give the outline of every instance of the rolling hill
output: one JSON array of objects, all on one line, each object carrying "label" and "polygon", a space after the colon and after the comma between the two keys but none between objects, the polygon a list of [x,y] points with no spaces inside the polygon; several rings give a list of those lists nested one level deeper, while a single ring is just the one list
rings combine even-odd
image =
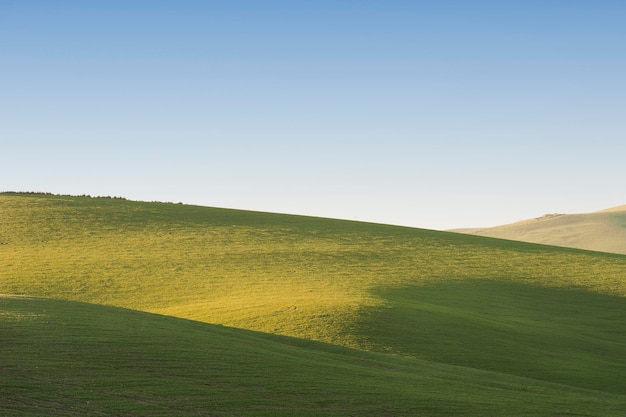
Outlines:
[{"label": "rolling hill", "polygon": [[460,229],[454,230],[456,232],[535,243],[614,253],[626,254],[626,205],[591,213],[577,214],[553,214],[505,225],[490,228]]},{"label": "rolling hill", "polygon": [[258,333],[121,309],[73,302],[15,297],[0,297],[0,369],[2,373],[0,412],[3,416],[91,416],[114,415],[153,416],[384,416],[450,416],[455,415],[506,416],[620,416],[625,402],[624,396],[581,389],[506,375],[408,358],[366,352],[303,340]]},{"label": "rolling hill", "polygon": [[[30,344],[41,347],[64,345],[63,324],[76,319],[71,306],[82,309],[81,317],[99,316],[95,327],[117,322],[120,313],[137,322],[134,329],[155,327],[164,331],[160,336],[144,330],[132,344],[161,345],[163,339],[172,338],[166,358],[185,337],[181,333],[192,327],[211,338],[229,331],[229,348],[219,350],[224,362],[237,363],[237,356],[264,355],[282,357],[281,343],[298,349],[297,358],[313,357],[306,366],[296,361],[275,375],[256,369],[265,376],[262,384],[274,384],[277,375],[306,372],[321,385],[312,390],[324,398],[328,395],[315,375],[337,374],[334,388],[345,387],[354,397],[331,400],[320,410],[291,391],[274,397],[271,407],[294,403],[284,415],[530,415],[535,416],[619,415],[613,411],[626,408],[626,358],[626,256],[538,245],[453,233],[336,220],[160,203],[135,202],[117,199],[7,193],[0,194],[0,293],[55,299],[5,298],[2,303],[47,304],[71,316],[47,322],[60,339],[40,334],[45,326],[27,327],[18,323],[41,323],[36,320],[13,320],[12,307],[3,309],[4,326],[17,335],[4,349],[17,351]],[[222,394],[233,415],[280,415],[267,410],[244,414],[249,402]],[[355,361],[310,371],[310,362],[328,363],[339,352]],[[382,401],[378,408],[350,411],[361,395]],[[0,365],[25,385],[28,375],[6,363]],[[368,387],[357,381],[365,369],[352,367],[369,360]],[[198,360],[190,352],[196,348],[186,348],[171,361]],[[433,393],[429,386],[444,379],[451,389]],[[94,374],[97,382],[115,370],[108,365]],[[192,391],[210,382],[194,379],[186,387]],[[163,372],[154,362],[145,373],[158,376]],[[75,331],[76,341],[64,346],[81,346],[84,340]],[[235,350],[239,337],[250,351]],[[240,380],[232,383],[263,392],[269,388],[249,387]],[[397,381],[411,388],[404,391],[389,381]],[[380,387],[389,383],[397,397]],[[109,308],[104,305],[137,310],[145,313]],[[108,329],[102,337],[124,331]],[[100,353],[92,346],[85,350],[96,356]],[[227,411],[201,414],[196,415],[226,415]],[[210,325],[162,316],[190,319]],[[406,374],[390,371],[405,368]],[[357,373],[340,374],[350,368]]]}]

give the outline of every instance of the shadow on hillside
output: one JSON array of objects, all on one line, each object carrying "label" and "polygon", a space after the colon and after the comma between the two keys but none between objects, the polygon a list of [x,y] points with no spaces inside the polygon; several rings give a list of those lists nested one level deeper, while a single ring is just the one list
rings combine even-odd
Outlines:
[{"label": "shadow on hillside", "polygon": [[594,293],[579,289],[546,287],[508,282],[481,280],[467,280],[380,290],[376,293],[386,301],[386,306],[365,311],[356,331],[363,343],[378,350],[427,359],[433,361],[501,372],[580,387],[625,394],[626,388],[623,383],[626,373],[626,298]]}]

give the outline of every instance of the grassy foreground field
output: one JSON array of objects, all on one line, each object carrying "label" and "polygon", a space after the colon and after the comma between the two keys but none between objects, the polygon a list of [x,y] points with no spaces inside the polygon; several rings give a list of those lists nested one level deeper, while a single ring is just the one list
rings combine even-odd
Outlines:
[{"label": "grassy foreground field", "polygon": [[574,388],[496,373],[350,349],[298,339],[287,338],[114,308],[65,301],[0,297],[0,371],[2,375],[0,413],[4,416],[82,416],[123,415],[146,416],[413,416],[623,416],[625,396]]},{"label": "grassy foreground field", "polygon": [[[457,234],[355,222],[160,203],[132,202],[118,199],[14,194],[0,194],[0,292],[109,305],[300,338],[290,339],[81,304],[54,304],[71,315],[65,321],[103,315],[89,326],[107,325],[108,315],[128,315],[128,322],[146,320],[155,324],[135,325],[142,351],[155,344],[153,357],[174,355],[171,361],[199,361],[193,343],[176,354],[176,344],[185,340],[175,327],[209,338],[229,333],[222,361],[236,363],[240,355],[265,354],[260,361],[271,362],[287,346],[298,360],[314,355],[303,364],[296,361],[272,374],[253,368],[266,377],[264,384],[274,384],[274,377],[294,373],[318,381],[314,406],[298,396],[311,396],[310,392],[284,392],[273,397],[272,409],[256,410],[257,415],[280,415],[276,403],[288,407],[285,415],[342,415],[525,415],[529,416],[618,415],[626,404],[626,256],[596,253]],[[46,334],[37,320],[7,320],[13,333],[41,348],[62,342],[63,326],[56,332],[61,339]],[[203,415],[253,415],[242,411],[259,399],[246,390],[248,385],[231,370],[234,385],[253,403],[226,393],[211,395],[224,400],[222,411]],[[96,346],[82,348],[81,332],[75,330],[66,345],[97,356]],[[336,355],[351,362],[313,369],[312,363],[328,363]],[[334,397],[323,389],[351,390],[351,399]],[[178,391],[202,389],[202,379],[194,379]],[[49,303],[53,301],[9,298],[4,303]],[[152,375],[169,374],[151,362],[145,372]],[[103,349],[104,373],[113,372]],[[313,343],[303,339],[326,342],[360,351]],[[18,369],[2,366],[13,371],[13,377],[28,380]],[[164,329],[161,336],[146,330],[155,326]],[[238,337],[251,352],[236,349]],[[335,399],[321,408],[317,402],[326,397]],[[170,349],[162,352],[163,339],[170,338]],[[356,373],[334,374],[356,365]],[[322,379],[330,373],[337,386]],[[108,330],[104,332],[124,334],[128,329]],[[43,386],[56,386],[54,381],[42,380]],[[155,385],[144,393],[161,391]],[[369,362],[366,373],[359,361]],[[44,400],[42,407],[55,407]],[[75,315],[71,306],[81,306]],[[353,408],[362,401],[365,408]]]}]

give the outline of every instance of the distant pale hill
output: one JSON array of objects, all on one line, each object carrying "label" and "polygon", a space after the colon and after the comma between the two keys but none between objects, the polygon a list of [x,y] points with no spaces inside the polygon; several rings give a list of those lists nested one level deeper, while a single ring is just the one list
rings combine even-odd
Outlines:
[{"label": "distant pale hill", "polygon": [[624,205],[595,212],[580,214],[548,214],[541,217],[490,228],[456,229],[451,231],[462,233],[513,240],[597,251],[626,254],[626,205]]}]

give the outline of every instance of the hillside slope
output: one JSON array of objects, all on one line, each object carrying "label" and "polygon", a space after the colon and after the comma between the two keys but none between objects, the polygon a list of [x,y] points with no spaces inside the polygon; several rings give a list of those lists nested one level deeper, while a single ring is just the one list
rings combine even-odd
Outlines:
[{"label": "hillside slope", "polygon": [[626,388],[620,383],[626,374],[626,323],[626,257],[450,233],[355,222],[160,203],[145,203],[103,198],[0,194],[0,292],[105,304],[364,349],[396,354],[620,394]]},{"label": "hillside slope", "polygon": [[0,293],[21,294],[107,304],[204,321],[343,344],[358,343],[351,335],[350,328],[364,308],[386,305],[384,300],[374,292],[381,287],[396,287],[454,279],[490,279],[568,287],[575,285],[606,293],[626,295],[626,257],[561,250],[450,233],[346,221],[171,204],[138,202],[101,198],[2,194],[0,198]]},{"label": "hillside slope", "polygon": [[455,232],[535,243],[614,253],[626,254],[626,205],[591,213],[579,214],[547,215],[536,219],[532,219],[495,227],[479,229],[459,229]]},{"label": "hillside slope", "polygon": [[462,415],[540,417],[581,415],[603,417],[621,416],[626,406],[626,396],[579,389],[501,374],[359,351],[298,339],[286,338],[108,307],[54,300],[0,297],[0,369],[2,373],[0,415],[17,417],[44,416],[50,417],[119,415],[150,416],[438,416]]}]

